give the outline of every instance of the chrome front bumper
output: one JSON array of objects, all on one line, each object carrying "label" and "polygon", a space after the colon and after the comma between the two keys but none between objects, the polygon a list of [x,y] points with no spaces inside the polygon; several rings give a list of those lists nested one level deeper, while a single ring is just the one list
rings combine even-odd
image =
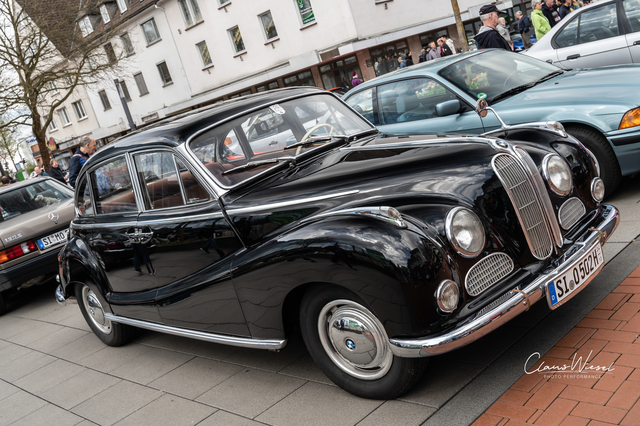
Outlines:
[{"label": "chrome front bumper", "polygon": [[[389,340],[392,353],[400,357],[417,358],[445,353],[466,345],[484,336],[529,309],[531,305],[546,296],[546,285],[557,277],[570,269],[581,257],[585,255],[598,244],[603,244],[615,230],[619,222],[619,213],[615,207],[608,205],[601,205],[601,210],[596,219],[598,223],[588,231],[580,241],[576,242],[566,254],[562,262],[556,267],[551,267],[541,273],[529,284],[521,290],[513,289],[514,296],[503,303],[488,311],[479,313],[476,318],[444,334],[432,337],[407,339],[393,338]],[[578,291],[571,294],[569,298],[574,296],[587,286],[590,281],[600,272],[604,265],[603,263],[596,273],[591,276],[589,280],[580,286]]]}]

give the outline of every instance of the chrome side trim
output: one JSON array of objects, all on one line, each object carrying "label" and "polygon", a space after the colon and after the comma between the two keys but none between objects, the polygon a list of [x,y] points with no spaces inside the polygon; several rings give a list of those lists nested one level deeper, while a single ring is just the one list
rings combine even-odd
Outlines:
[{"label": "chrome side trim", "polygon": [[195,221],[211,219],[218,219],[224,216],[222,212],[215,212],[217,213],[212,213],[196,215],[192,216],[188,215],[184,215],[179,217],[160,219],[152,219],[146,220],[142,217],[137,223],[138,226],[142,225],[172,223],[182,223],[186,221]]},{"label": "chrome side trim", "polygon": [[273,210],[291,206],[319,201],[349,195],[357,194],[360,190],[351,190],[343,192],[313,197],[306,198],[284,202],[268,204],[260,206],[226,210],[228,215],[238,215],[263,211],[266,210]]},{"label": "chrome side trim", "polygon": [[114,228],[129,227],[133,227],[137,225],[136,221],[125,222],[111,223],[100,223],[78,224],[73,221],[69,224],[71,229],[91,229],[97,226],[101,228]]},{"label": "chrome side trim", "polygon": [[526,123],[514,125],[508,125],[504,128],[498,129],[491,131],[483,133],[483,135],[490,135],[493,133],[498,133],[510,130],[516,129],[520,129],[533,128],[560,136],[564,138],[567,138],[567,133],[549,126],[548,122],[534,122],[530,123]]},{"label": "chrome side trim", "polygon": [[341,147],[339,151],[356,151],[401,148],[417,148],[424,146],[436,145],[455,142],[471,142],[488,144],[493,146],[492,140],[483,138],[471,137],[460,137],[456,138],[440,138],[432,140],[428,140],[394,143],[378,144],[359,146],[353,146]]},{"label": "chrome side trim", "polygon": [[[394,338],[389,339],[392,352],[396,355],[402,357],[416,358],[445,353],[466,345],[484,336],[529,309],[530,305],[546,297],[546,285],[558,276],[571,269],[574,264],[598,244],[605,244],[601,239],[602,234],[608,239],[616,229],[619,222],[619,213],[615,207],[608,205],[602,205],[594,231],[589,231],[584,234],[582,241],[576,242],[567,253],[561,263],[555,268],[550,267],[541,273],[530,283],[521,289],[512,289],[515,295],[492,309],[480,311],[472,320],[461,326],[438,336],[412,339]],[[579,289],[584,289],[590,281],[599,274],[592,275],[589,281],[581,285]],[[576,291],[570,295],[567,300],[580,292]],[[598,272],[604,267],[602,263]]]},{"label": "chrome side trim", "polygon": [[105,319],[118,323],[129,325],[158,332],[212,342],[234,346],[249,348],[265,349],[272,350],[279,350],[285,347],[287,343],[287,339],[278,340],[276,339],[266,339],[264,340],[247,337],[241,337],[217,334],[169,326],[120,316],[105,312]]},{"label": "chrome side trim", "polygon": [[383,208],[389,208],[386,206],[380,206],[378,207],[360,207],[326,212],[304,219],[303,222],[311,221],[320,218],[341,215],[360,215],[369,216],[390,223],[399,228],[407,228],[407,225],[405,221],[400,219],[396,219],[383,213]]}]

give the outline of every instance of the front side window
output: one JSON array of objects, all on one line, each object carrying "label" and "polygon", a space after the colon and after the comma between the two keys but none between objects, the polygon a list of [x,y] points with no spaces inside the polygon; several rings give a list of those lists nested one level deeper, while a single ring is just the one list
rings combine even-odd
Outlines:
[{"label": "front side window", "polygon": [[640,32],[640,2],[637,0],[623,0],[622,4],[628,21],[631,27],[631,32]]},{"label": "front side window", "polygon": [[167,85],[173,82],[167,66],[166,62],[162,62],[158,64],[157,63],[157,67],[160,75],[163,82],[163,85]]},{"label": "front side window", "polygon": [[310,0],[294,0],[298,9],[301,19],[302,25],[306,25],[315,22],[315,17]]},{"label": "front side window", "polygon": [[81,100],[78,101],[73,103],[72,103],[75,113],[79,121],[87,117],[83,104]]},{"label": "front side window", "polygon": [[129,35],[128,33],[125,33],[120,36],[125,52],[127,55],[131,55],[135,53],[135,51]]},{"label": "front side window", "polygon": [[269,11],[259,16],[265,36],[267,41],[278,37],[277,31],[270,11]]},{"label": "front side window", "polygon": [[160,39],[160,35],[154,19],[154,17],[141,25],[144,33],[147,45],[151,44]]},{"label": "front side window", "polygon": [[568,47],[573,46],[578,44],[578,28],[579,18],[572,21],[561,30],[556,37],[555,41],[558,47]]},{"label": "front side window", "polygon": [[579,32],[579,43],[582,44],[605,39],[616,36],[620,34],[618,26],[618,22],[616,8],[616,2],[586,11],[580,15]]},{"label": "front side window", "polygon": [[137,207],[127,163],[124,157],[120,157],[106,163],[94,171],[90,173],[90,178],[93,188],[93,192],[96,198],[95,201],[96,212],[99,214],[129,212],[133,212],[137,211]]},{"label": "front side window", "polygon": [[239,28],[240,27],[235,27],[233,28],[228,30],[228,33],[231,39],[235,53],[239,53],[244,51],[245,47],[242,38]]},{"label": "front side window", "polygon": [[390,124],[432,118],[437,117],[436,110],[436,105],[443,102],[456,99],[455,95],[450,92],[441,85],[430,79],[421,78],[417,79],[405,80],[384,85],[378,86],[378,103],[381,122],[384,124]]},{"label": "front side window", "polygon": [[143,96],[149,93],[147,86],[142,73],[141,72],[134,75],[134,78],[139,91],[140,96]]},{"label": "front side window", "polygon": [[88,181],[85,177],[78,186],[78,194],[76,207],[77,211],[80,216],[90,216],[94,214],[94,210],[90,192],[90,185],[88,185]]},{"label": "front side window", "polygon": [[197,0],[178,0],[178,2],[186,27],[189,27],[203,21],[202,15],[198,5]]},{"label": "front side window", "polygon": [[110,101],[109,100],[105,90],[102,90],[98,92],[98,93],[103,106],[104,110],[108,110],[111,109]]},{"label": "front side window", "polygon": [[196,45],[197,49],[200,55],[202,62],[205,67],[211,65],[212,63],[211,57],[207,46],[206,41],[203,41],[197,44]]},{"label": "front side window", "polygon": [[373,88],[370,88],[357,93],[350,97],[346,100],[347,104],[360,114],[370,122],[376,125],[378,124],[374,111],[373,106]]},{"label": "front side window", "polygon": [[67,111],[66,108],[66,107],[63,107],[58,110],[58,113],[64,126],[72,124]]}]

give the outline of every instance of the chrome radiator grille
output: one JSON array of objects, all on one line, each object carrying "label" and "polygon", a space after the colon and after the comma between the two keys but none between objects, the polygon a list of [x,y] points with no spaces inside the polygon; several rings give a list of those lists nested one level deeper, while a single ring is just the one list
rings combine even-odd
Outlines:
[{"label": "chrome radiator grille", "polygon": [[531,252],[536,258],[541,259],[547,258],[551,254],[553,247],[553,241],[546,224],[543,209],[536,196],[536,191],[528,177],[531,172],[524,167],[516,158],[508,154],[498,154],[493,159],[493,166],[494,170],[503,184],[516,210]]},{"label": "chrome radiator grille", "polygon": [[571,198],[564,203],[560,208],[558,214],[559,222],[563,229],[568,230],[586,213],[586,209],[584,205],[580,199],[576,198]]},{"label": "chrome radiator grille", "polygon": [[465,282],[465,286],[468,293],[473,296],[477,296],[513,271],[514,265],[510,257],[504,253],[495,253],[483,259],[476,264],[468,271]]}]

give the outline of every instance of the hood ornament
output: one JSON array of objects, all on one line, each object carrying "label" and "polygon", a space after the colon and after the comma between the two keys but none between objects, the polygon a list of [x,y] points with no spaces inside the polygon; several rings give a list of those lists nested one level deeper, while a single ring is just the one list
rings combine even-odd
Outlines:
[{"label": "hood ornament", "polygon": [[48,216],[49,220],[53,221],[56,224],[58,224],[59,216],[56,212],[52,212],[48,214]]}]

